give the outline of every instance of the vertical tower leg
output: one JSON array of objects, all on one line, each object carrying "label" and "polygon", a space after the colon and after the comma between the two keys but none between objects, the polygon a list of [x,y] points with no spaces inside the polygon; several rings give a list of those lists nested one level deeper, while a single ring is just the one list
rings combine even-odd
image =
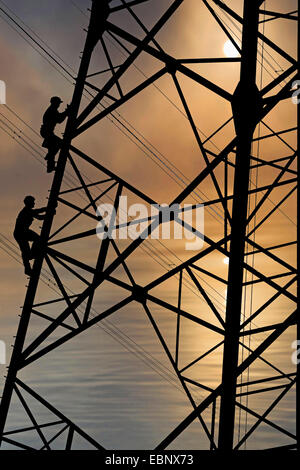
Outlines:
[{"label": "vertical tower leg", "polygon": [[247,218],[248,190],[250,171],[250,157],[253,135],[258,118],[260,98],[256,84],[257,51],[259,10],[262,0],[244,0],[244,13],[241,68],[240,81],[235,92],[232,104],[237,137],[237,147],[234,186],[234,201],[232,211],[232,220],[230,253],[227,300],[222,383],[222,389],[219,431],[219,449],[224,450],[232,450],[234,437],[235,403],[239,345],[240,323],[242,300],[243,266]]},{"label": "vertical tower leg", "polygon": [[[45,247],[49,238],[58,197],[63,179],[65,167],[71,142],[76,128],[76,122],[79,109],[91,58],[94,48],[104,31],[105,22],[109,13],[108,5],[107,1],[101,3],[97,0],[93,0],[89,28],[78,74],[71,104],[71,110],[68,119],[56,170],[51,188],[46,215],[41,234],[41,244]],[[29,284],[25,300],[10,364],[1,402],[0,413],[0,445],[1,445],[3,433],[14,388],[16,379],[22,360],[22,353],[38,284],[44,258],[44,252],[34,261],[33,272]]]},{"label": "vertical tower leg", "polygon": [[[297,268],[298,272],[297,285],[297,313],[298,311],[297,320],[297,337],[298,343],[300,340],[300,277],[299,269],[300,265],[300,249],[299,245],[300,229],[300,179],[299,171],[300,167],[299,153],[300,141],[300,131],[299,127],[300,123],[300,105],[298,100],[297,109],[297,120],[298,124],[297,139],[297,153],[298,151],[297,160],[297,248]],[[298,358],[297,369],[296,396],[296,426],[297,446],[297,450],[300,451],[300,383],[300,363]],[[300,0],[298,0],[298,68],[299,66],[300,57],[299,52],[299,16]],[[298,71],[298,89],[300,85],[300,79],[299,68]],[[299,94],[298,97],[299,100]]]}]

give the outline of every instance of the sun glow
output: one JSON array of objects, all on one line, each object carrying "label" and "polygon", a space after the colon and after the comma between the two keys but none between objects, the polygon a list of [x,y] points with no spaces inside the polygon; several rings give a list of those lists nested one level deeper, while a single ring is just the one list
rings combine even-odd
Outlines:
[{"label": "sun glow", "polygon": [[235,58],[240,56],[239,52],[231,41],[232,40],[227,40],[224,44],[223,49],[225,56],[229,58]]}]

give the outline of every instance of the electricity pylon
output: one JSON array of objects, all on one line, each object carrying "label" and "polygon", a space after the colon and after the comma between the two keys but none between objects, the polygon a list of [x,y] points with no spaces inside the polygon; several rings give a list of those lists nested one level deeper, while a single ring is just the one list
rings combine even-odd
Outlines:
[{"label": "electricity pylon", "polygon": [[[283,424],[279,405],[296,390],[297,370],[291,359],[293,349],[289,346],[299,335],[297,250],[299,229],[296,206],[299,202],[297,165],[298,147],[296,105],[292,103],[293,85],[299,77],[297,58],[260,31],[260,23],[284,21],[298,24],[297,12],[283,13],[262,9],[263,0],[244,0],[242,17],[225,3],[217,0],[202,1],[219,28],[239,51],[237,58],[178,58],[168,54],[159,44],[158,35],[180,8],[185,6],[184,0],[174,0],[151,29],[147,29],[133,9],[140,4],[151,4],[152,0],[120,1],[117,6],[113,1],[93,0],[87,36],[57,165],[49,197],[47,212],[41,232],[41,253],[35,260],[23,308],[1,403],[0,432],[2,442],[15,448],[39,448],[49,450],[59,436],[65,435],[64,449],[71,449],[77,434],[94,448],[101,450],[103,446],[20,378],[24,369],[111,315],[136,301],[147,317],[186,395],[192,411],[159,443],[153,443],[160,451],[169,447],[195,420],[199,421],[199,436],[207,441],[207,449],[238,450],[246,443],[255,450],[259,444],[259,429],[264,424],[272,433],[272,448],[297,449],[296,412],[288,430]],[[170,206],[184,204],[198,190],[212,188],[208,199],[202,202],[205,209],[214,208],[222,213],[222,229],[218,234],[202,233],[179,216],[173,220],[204,241],[204,248],[145,285],[138,281],[131,263],[146,240],[165,223],[163,216],[142,220],[143,231],[123,249],[117,237],[96,237],[96,232],[117,234],[130,224],[120,212],[120,196],[125,195],[148,206],[158,205],[156,201],[103,166],[97,158],[92,158],[75,146],[72,141],[165,76],[169,77],[177,92],[201,158],[201,170],[171,202]],[[182,77],[188,78],[193,84],[214,94],[231,113],[231,117],[203,142],[181,81]],[[225,65],[240,64],[240,72],[232,93],[193,69],[193,65],[221,63]],[[160,69],[125,93],[124,78],[141,54],[145,54],[160,64]],[[199,341],[209,336],[209,347],[187,362],[183,358],[183,321],[200,329]],[[91,62],[97,45],[101,46],[109,68],[110,78],[98,87],[90,81],[99,74],[91,72]],[[171,348],[153,313],[154,306],[176,317],[175,348]],[[264,66],[264,54],[273,53],[284,62],[277,76],[258,86],[257,71]],[[123,298],[97,314],[92,315],[95,296],[111,284],[123,294]],[[39,280],[44,264],[49,268],[52,278],[60,292],[60,297],[39,301]],[[14,413],[12,397],[18,399],[31,422],[31,427],[6,427],[9,415]],[[186,278],[191,282],[207,308],[203,313],[185,306],[184,290]],[[122,65],[114,62],[105,42],[104,33],[108,33],[128,54]],[[115,24],[113,16],[123,11],[128,12],[140,27],[141,34],[135,34]],[[227,126],[231,125],[232,139],[217,153],[209,148],[209,142]],[[214,283],[215,289],[227,288],[226,309],[223,313],[206,288],[207,280]],[[97,211],[97,203],[107,194],[113,201],[114,215],[107,224]],[[66,255],[64,248],[79,240],[82,250],[96,249],[92,257],[95,263],[80,259],[75,250]],[[176,306],[164,297],[164,283],[172,280],[177,283]],[[212,358],[219,361],[219,368],[211,384],[202,365]],[[222,19],[221,13],[242,28],[241,46]],[[29,334],[33,316],[48,323],[33,340]],[[44,407],[54,416],[52,420],[39,424],[35,404]],[[81,284],[80,293],[71,295],[65,285],[66,274]],[[63,187],[68,171],[72,171],[78,185],[67,190]],[[94,97],[85,108],[82,103],[84,89],[93,89]],[[72,214],[66,222],[53,226],[63,208]],[[213,255],[229,260],[222,270],[211,261]],[[286,210],[296,229],[286,231],[283,223]],[[286,114],[282,106],[287,106],[295,124],[286,127]],[[59,428],[50,440],[45,433],[45,428]],[[282,122],[282,128],[274,130],[271,118],[277,111],[275,122]],[[76,197],[82,194],[89,203],[81,208]],[[291,238],[272,243],[280,231]],[[204,391],[200,402],[191,386]],[[22,444],[22,437],[34,433],[33,440]],[[94,179],[87,181],[86,168],[92,169]],[[240,426],[241,415],[248,421],[242,432]],[[261,144],[260,153],[254,156],[254,145]],[[280,156],[273,155],[278,142]],[[190,210],[195,211],[198,205],[191,205]],[[78,217],[82,222],[78,231]],[[267,141],[271,148],[262,146]]]}]

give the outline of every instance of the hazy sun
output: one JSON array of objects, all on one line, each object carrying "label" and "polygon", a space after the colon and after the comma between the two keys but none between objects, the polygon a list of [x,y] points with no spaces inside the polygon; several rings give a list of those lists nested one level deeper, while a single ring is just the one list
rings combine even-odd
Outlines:
[{"label": "hazy sun", "polygon": [[235,58],[239,56],[240,55],[239,52],[234,45],[230,40],[228,40],[224,43],[223,50],[225,55],[230,58]]}]

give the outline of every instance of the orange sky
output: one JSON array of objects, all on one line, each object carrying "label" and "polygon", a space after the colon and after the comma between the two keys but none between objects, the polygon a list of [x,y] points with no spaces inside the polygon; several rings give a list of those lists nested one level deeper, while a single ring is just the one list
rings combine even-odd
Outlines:
[{"label": "orange sky", "polygon": [[[195,177],[205,165],[171,78],[168,74],[137,97],[120,108],[117,115],[121,122],[129,122],[147,145],[147,155],[123,134],[110,119],[105,119],[74,142],[76,146],[159,203],[170,203],[181,190],[178,169],[183,174],[185,183]],[[1,78],[7,84],[7,105],[38,132],[42,116],[50,96],[59,94],[66,104],[71,100],[73,87],[2,20],[0,49],[1,63]],[[13,243],[12,232],[15,218],[22,205],[23,196],[30,193],[37,197],[37,206],[45,205],[52,178],[46,174],[42,156],[23,148],[19,137],[12,139],[1,130],[1,232]],[[75,8],[58,0],[50,3],[31,0],[25,9],[23,2],[15,0],[8,5],[55,51],[73,68],[77,69],[84,39],[83,28],[88,20]],[[157,37],[164,51],[177,58],[224,57],[223,46],[227,38],[199,0],[186,0],[170,22]],[[203,140],[231,116],[231,108],[228,102],[178,73],[178,79]],[[16,329],[19,307],[23,301],[26,281],[21,265],[0,249],[1,289],[1,305],[0,316],[5,339],[9,342]],[[161,250],[160,254],[169,258],[161,265],[157,257],[140,250],[134,259],[130,258],[129,264],[140,284],[146,284],[189,256],[181,243],[170,241],[146,246]],[[295,236],[295,193],[257,234],[256,242],[268,246],[292,241]],[[192,360],[219,340],[218,335],[190,325],[187,320],[183,320],[182,362]],[[239,79],[239,63],[234,64],[196,65],[189,67],[232,94]],[[284,20],[265,23],[264,33],[294,57],[296,47],[295,26]],[[289,66],[288,62],[266,46],[264,50],[264,70],[258,65],[257,84],[261,88]],[[281,105],[265,119],[265,123],[276,131],[295,126],[296,108],[289,100]],[[191,371],[191,378],[200,378],[208,386],[216,386],[219,380],[221,355],[219,350],[211,359]],[[253,146],[253,154],[269,160],[290,155],[292,151],[275,137],[262,142],[260,148]],[[217,324],[205,302],[194,294],[186,286],[183,293],[183,304],[186,311]],[[255,322],[255,327],[282,321],[291,310],[293,302],[281,299]],[[268,352],[267,357],[272,361],[276,358],[277,367],[293,370],[289,362],[292,331]],[[215,241],[222,237],[222,211],[220,205],[215,207],[216,212],[205,210],[205,234]],[[149,29],[171,2],[164,0],[135,8]],[[96,239],[75,243],[63,249],[86,262],[95,263]],[[175,315],[167,314],[151,306],[170,346],[174,348]],[[245,314],[257,308],[274,293],[273,289],[258,284],[253,291],[253,301],[250,306],[250,288],[245,299]],[[225,309],[225,288],[203,274],[206,289],[223,316]],[[227,267],[223,262],[223,254],[213,252],[200,266],[225,278]],[[230,124],[206,146],[217,154],[234,136],[234,127]],[[255,266],[269,276],[282,273],[276,263],[271,262],[263,255],[257,255],[254,260]],[[163,65],[143,54],[134,64],[149,77]],[[110,287],[105,291],[103,286],[95,301],[97,308],[104,308],[114,302],[119,294]],[[173,281],[153,291],[153,295],[164,297],[176,305],[176,285]],[[267,0],[266,9],[286,12],[295,10],[296,1]],[[127,92],[144,77],[136,68],[132,68],[120,83]],[[38,145],[42,140],[13,116],[5,106],[0,106],[0,112],[10,119]],[[207,180],[197,190],[196,200],[215,199],[217,195],[211,181]],[[289,191],[285,188],[276,190],[258,215],[258,221]],[[271,169],[258,172],[258,186],[269,184],[279,172]],[[118,15],[114,21],[134,34],[138,31],[133,22],[123,15]],[[100,46],[92,63],[91,72],[103,69],[106,65]],[[162,161],[165,157],[177,168],[174,179],[170,177],[170,171],[149,152],[149,146]],[[292,265],[295,261],[295,249],[288,247],[276,253]],[[110,43],[109,49],[115,64],[121,63],[124,56]],[[70,233],[92,227],[94,222],[83,221],[72,227]],[[93,170],[84,165],[82,169],[93,182],[99,177]],[[140,314],[137,306],[125,312],[129,317],[129,323]],[[296,133],[289,133],[283,137],[290,146],[296,145]],[[241,15],[242,1],[226,2]],[[41,284],[39,298],[49,298],[49,289]],[[223,189],[223,166],[215,173]],[[70,213],[63,209],[58,214],[55,225]],[[256,369],[257,376],[270,373],[264,365]],[[100,87],[109,76],[104,74],[102,79],[97,79],[92,82]],[[262,125],[255,133],[262,135],[270,132]],[[291,277],[284,277],[275,281],[283,286]],[[77,0],[77,5],[84,9],[89,2]],[[232,189],[233,173],[230,169],[228,186]],[[284,416],[289,416],[292,400],[284,405],[288,410]],[[230,25],[234,32],[241,38],[237,25]],[[257,175],[253,169],[251,176],[252,186]],[[74,290],[80,286],[67,278]],[[258,398],[256,405],[259,409],[265,405]],[[186,411],[184,407],[179,414],[182,419]],[[154,351],[161,357],[161,353],[152,345]],[[33,228],[38,231],[38,221]],[[262,342],[263,334],[256,340]],[[42,155],[44,150],[35,148]]]}]

